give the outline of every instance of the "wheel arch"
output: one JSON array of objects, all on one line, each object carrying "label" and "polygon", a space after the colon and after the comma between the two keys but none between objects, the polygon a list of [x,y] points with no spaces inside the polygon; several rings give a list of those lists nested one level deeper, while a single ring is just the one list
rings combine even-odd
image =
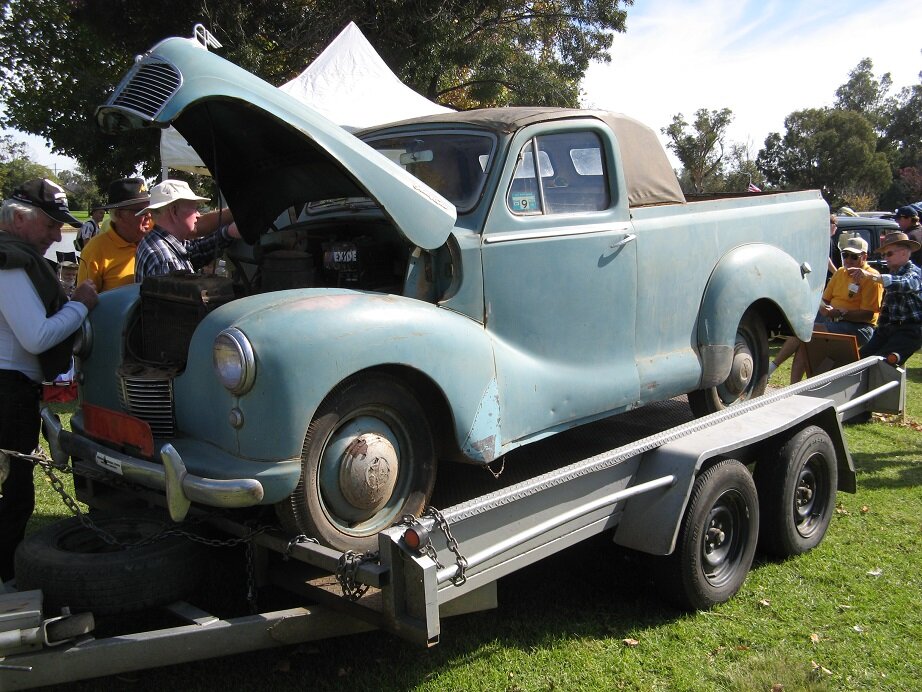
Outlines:
[{"label": "wheel arch", "polygon": [[812,332],[812,327],[822,288],[793,257],[779,248],[762,243],[751,243],[733,248],[720,259],[710,277],[701,303],[697,332],[697,342],[702,368],[701,388],[715,386],[724,381],[730,372],[736,331],[744,314],[751,309],[756,310],[769,330],[787,328],[799,338],[808,341]]},{"label": "wheel arch", "polygon": [[425,372],[403,364],[381,364],[354,373],[351,377],[377,373],[387,374],[401,381],[417,398],[427,414],[432,430],[432,434],[439,460],[459,460],[464,456],[460,450],[454,432],[454,413],[445,393],[438,383]]}]

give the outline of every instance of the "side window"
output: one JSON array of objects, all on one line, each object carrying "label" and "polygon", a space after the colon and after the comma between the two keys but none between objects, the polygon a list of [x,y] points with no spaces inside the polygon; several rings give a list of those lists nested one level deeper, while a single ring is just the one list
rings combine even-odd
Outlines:
[{"label": "side window", "polygon": [[[522,148],[507,198],[507,205],[512,212],[518,214],[560,214],[599,211],[610,206],[609,181],[606,171],[602,140],[592,131],[561,133],[536,137]],[[539,165],[536,173],[534,164],[536,152]]]}]

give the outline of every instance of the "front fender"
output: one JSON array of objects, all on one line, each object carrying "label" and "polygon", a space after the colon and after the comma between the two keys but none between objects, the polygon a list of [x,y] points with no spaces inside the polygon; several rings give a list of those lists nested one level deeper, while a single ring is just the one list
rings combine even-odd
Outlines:
[{"label": "front fender", "polygon": [[[284,459],[299,456],[307,428],[319,404],[336,385],[357,372],[375,367],[397,365],[415,369],[430,378],[442,391],[451,406],[458,443],[464,447],[473,429],[479,439],[500,439],[492,345],[483,326],[463,316],[428,303],[395,295],[330,289],[303,289],[265,294],[235,301],[214,311],[199,328],[191,345],[187,371],[206,371],[213,381],[211,346],[215,333],[231,325],[241,330],[251,342],[256,358],[256,377],[252,390],[240,397],[214,396],[213,387],[182,386],[183,397],[177,396],[177,419],[193,418],[223,402],[242,413],[243,424],[235,431],[239,456],[266,459]],[[489,426],[484,423],[484,400],[492,414]],[[493,450],[483,449],[487,461]]]},{"label": "front fender", "polygon": [[822,267],[816,267],[809,271],[802,270],[802,264],[781,249],[764,243],[752,243],[736,247],[725,254],[717,264],[708,281],[701,306],[697,337],[702,366],[702,388],[716,385],[725,380],[730,371],[737,328],[744,313],[752,305],[761,300],[769,300],[777,306],[790,324],[795,335],[802,340],[809,341],[816,312],[822,293],[823,286]]}]

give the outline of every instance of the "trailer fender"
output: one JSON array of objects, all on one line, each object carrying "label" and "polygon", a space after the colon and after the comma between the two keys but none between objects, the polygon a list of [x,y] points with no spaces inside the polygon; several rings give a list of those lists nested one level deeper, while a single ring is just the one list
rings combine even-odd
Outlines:
[{"label": "trailer fender", "polygon": [[631,485],[635,485],[670,475],[674,477],[673,485],[629,499],[614,534],[614,542],[625,547],[656,555],[672,554],[696,475],[712,460],[735,458],[747,463],[755,460],[750,458],[762,443],[772,440],[781,441],[806,425],[817,425],[828,433],[835,447],[839,476],[838,490],[855,492],[855,472],[833,401],[795,394],[791,397],[773,401],[769,398],[763,406],[747,407],[741,412],[732,408],[699,420],[686,429],[686,433],[644,454]]},{"label": "trailer fender", "polygon": [[736,331],[745,311],[760,300],[768,299],[776,303],[790,323],[796,337],[809,342],[823,284],[812,276],[819,268],[809,272],[789,254],[776,247],[761,243],[751,243],[733,249],[721,258],[710,277],[701,306],[697,338],[702,368],[701,388],[716,386],[726,379],[731,369]]}]

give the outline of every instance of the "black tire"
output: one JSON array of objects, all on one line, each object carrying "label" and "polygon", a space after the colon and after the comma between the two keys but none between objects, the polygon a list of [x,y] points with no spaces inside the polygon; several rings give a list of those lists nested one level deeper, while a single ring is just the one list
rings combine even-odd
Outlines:
[{"label": "black tire", "polygon": [[824,430],[816,426],[809,426],[801,430],[781,446],[773,456],[757,463],[754,476],[760,502],[761,516],[759,547],[762,552],[780,558],[784,558],[804,553],[819,545],[825,535],[835,508],[835,498],[838,481],[837,457],[832,440]]},{"label": "black tire", "polygon": [[665,559],[659,577],[665,595],[681,609],[702,610],[728,600],[738,592],[751,566],[757,543],[759,527],[758,497],[752,477],[744,465],[735,460],[724,460],[704,471],[695,481],[681,526],[675,551]]},{"label": "black tire", "polygon": [[698,417],[723,410],[734,404],[754,398],[764,393],[768,379],[769,355],[768,335],[765,325],[755,310],[748,310],[743,316],[737,330],[732,364],[730,373],[724,382],[714,387],[693,391],[688,394],[689,404],[694,415]]},{"label": "black tire", "polygon": [[435,449],[429,422],[421,405],[411,391],[396,378],[382,374],[352,377],[336,387],[322,403],[308,429],[303,446],[301,479],[292,496],[276,505],[276,512],[284,529],[293,534],[304,534],[333,549],[363,551],[377,549],[377,534],[397,522],[406,514],[419,514],[425,507],[432,493],[436,475]]},{"label": "black tire", "polygon": [[[55,523],[27,536],[17,549],[15,556],[16,583],[19,590],[42,589],[44,596],[44,611],[47,618],[57,615],[63,606],[69,606],[73,612],[90,611],[97,615],[108,615],[135,611],[166,604],[186,598],[197,586],[204,567],[199,545],[179,536],[172,536],[124,550],[112,547],[93,531],[83,526],[76,516]],[[100,512],[93,515],[93,522],[123,543],[130,544],[146,539],[174,525],[160,514],[137,512],[112,514]]]}]

